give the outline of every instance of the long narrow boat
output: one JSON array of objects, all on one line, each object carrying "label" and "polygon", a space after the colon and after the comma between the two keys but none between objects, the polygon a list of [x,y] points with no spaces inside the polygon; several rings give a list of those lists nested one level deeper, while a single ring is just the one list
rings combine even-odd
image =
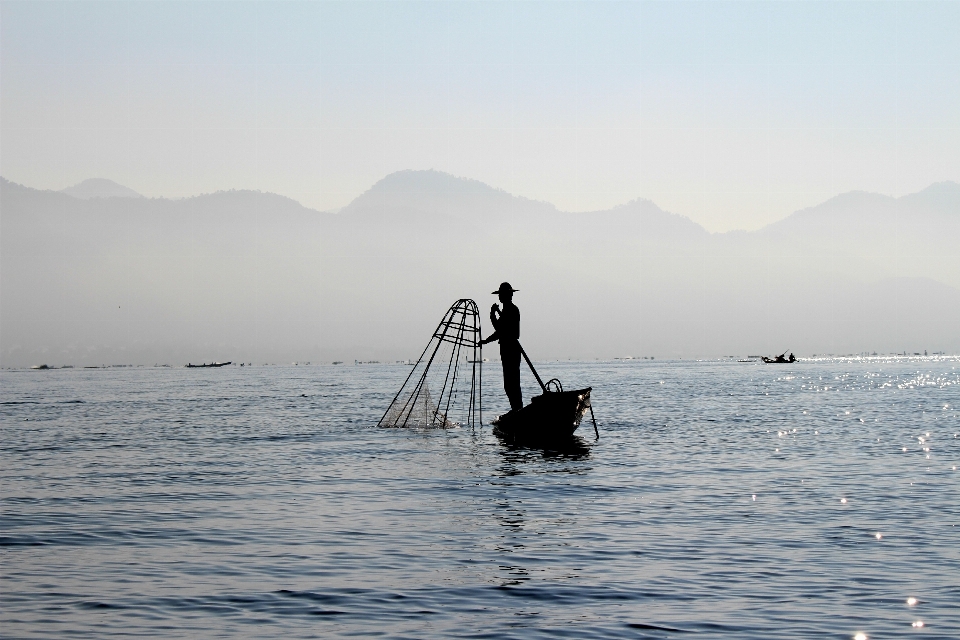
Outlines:
[{"label": "long narrow boat", "polygon": [[782,356],[777,356],[776,358],[762,357],[762,361],[767,364],[792,364],[797,362],[797,359],[791,355],[792,359],[786,358]]},{"label": "long narrow boat", "polygon": [[493,421],[494,432],[502,436],[521,441],[556,441],[570,438],[578,428],[587,410],[592,411],[590,399],[592,388],[567,391],[547,391],[531,399],[531,403],[518,410],[502,415]]},{"label": "long narrow boat", "polygon": [[206,364],[206,363],[199,365],[194,365],[190,363],[186,364],[186,368],[217,368],[232,364],[233,363],[229,361],[222,363],[218,362]]}]

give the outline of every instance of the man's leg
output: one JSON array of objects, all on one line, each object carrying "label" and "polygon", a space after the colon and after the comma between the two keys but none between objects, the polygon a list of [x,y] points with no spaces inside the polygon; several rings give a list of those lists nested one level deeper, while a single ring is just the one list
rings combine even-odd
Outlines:
[{"label": "man's leg", "polygon": [[504,385],[505,392],[508,397],[512,410],[520,410],[523,406],[522,393],[520,383],[520,363],[521,355],[519,350],[510,350],[505,353],[501,352],[501,357],[503,365]]}]

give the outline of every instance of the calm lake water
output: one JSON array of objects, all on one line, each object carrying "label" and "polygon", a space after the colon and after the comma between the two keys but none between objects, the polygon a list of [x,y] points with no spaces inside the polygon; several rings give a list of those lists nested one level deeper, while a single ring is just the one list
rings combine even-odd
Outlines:
[{"label": "calm lake water", "polygon": [[[558,376],[568,388],[593,385],[600,440],[585,423],[576,446],[562,452],[511,448],[483,429],[391,430],[373,427],[409,370],[399,365],[263,367],[196,370],[155,368],[0,372],[0,633],[5,637],[283,637],[382,636],[398,638],[674,637],[745,638],[960,637],[960,359],[821,360],[782,366],[712,362],[635,362],[539,365],[544,378]],[[485,421],[505,407],[495,362],[486,368]]]}]

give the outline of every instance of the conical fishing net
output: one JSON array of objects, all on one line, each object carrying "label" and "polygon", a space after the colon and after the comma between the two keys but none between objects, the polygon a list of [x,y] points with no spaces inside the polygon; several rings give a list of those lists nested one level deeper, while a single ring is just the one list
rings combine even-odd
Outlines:
[{"label": "conical fishing net", "polygon": [[387,427],[444,428],[466,425],[475,426],[478,421],[481,382],[480,321],[476,304],[473,300],[463,299],[455,302],[445,314],[426,347],[378,424]]},{"label": "conical fishing net", "polygon": [[439,411],[439,406],[434,402],[429,389],[429,385],[425,382],[418,395],[416,389],[412,389],[406,398],[398,398],[390,407],[381,422],[388,426],[403,426],[413,428],[420,428],[435,427],[440,428],[458,426],[450,421]]}]

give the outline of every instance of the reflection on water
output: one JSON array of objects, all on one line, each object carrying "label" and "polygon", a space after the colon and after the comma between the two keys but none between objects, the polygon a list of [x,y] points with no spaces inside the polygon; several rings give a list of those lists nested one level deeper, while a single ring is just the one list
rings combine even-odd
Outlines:
[{"label": "reflection on water", "polygon": [[[523,539],[524,529],[524,517],[523,510],[517,505],[512,505],[507,502],[500,502],[494,514],[496,521],[503,529],[501,540],[497,547],[498,552],[505,554],[520,554],[524,549]],[[517,586],[530,579],[528,570],[518,564],[500,564],[499,569],[502,575],[499,581],[500,587]]]},{"label": "reflection on water", "polygon": [[[4,637],[207,637],[549,637],[666,638],[681,632],[723,638],[955,636],[960,624],[957,584],[960,513],[960,361],[826,361],[772,367],[727,363],[643,363],[539,365],[542,373],[593,385],[601,432],[538,448],[504,442],[484,428],[415,430],[373,428],[406,370],[401,367],[256,367],[212,370],[122,369],[0,372],[0,623]],[[484,396],[485,416],[506,408],[498,389]]]},{"label": "reflection on water", "polygon": [[569,438],[542,443],[516,442],[511,439],[495,434],[503,448],[501,452],[505,461],[518,465],[532,460],[536,458],[546,460],[562,460],[577,461],[585,459],[590,456],[591,446],[585,440],[578,435],[574,435]]}]

